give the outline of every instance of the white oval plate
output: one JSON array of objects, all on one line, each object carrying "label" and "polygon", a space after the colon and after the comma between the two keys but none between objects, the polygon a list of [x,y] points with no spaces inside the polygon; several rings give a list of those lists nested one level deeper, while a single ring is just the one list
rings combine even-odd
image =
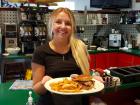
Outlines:
[{"label": "white oval plate", "polygon": [[50,84],[50,83],[59,82],[57,81],[62,81],[64,78],[71,79],[70,77],[61,77],[63,78],[58,78],[52,79],[46,82],[45,85],[44,85],[47,90],[53,93],[64,95],[76,95],[89,94],[98,92],[104,89],[104,84],[97,80],[93,79],[95,82],[94,87],[92,89],[88,90],[83,90],[79,92],[67,92],[69,93],[65,92],[61,92],[57,91],[51,89]]}]

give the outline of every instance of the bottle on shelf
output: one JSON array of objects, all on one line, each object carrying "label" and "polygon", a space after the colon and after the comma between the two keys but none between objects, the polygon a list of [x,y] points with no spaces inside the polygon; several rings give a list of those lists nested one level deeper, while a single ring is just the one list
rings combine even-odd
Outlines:
[{"label": "bottle on shelf", "polygon": [[128,42],[129,41],[125,40],[125,47],[128,47]]},{"label": "bottle on shelf", "polygon": [[127,24],[127,18],[125,13],[121,13],[120,20],[120,22],[118,23],[123,24]]},{"label": "bottle on shelf", "polygon": [[108,24],[108,15],[106,14],[104,15],[102,15],[102,24]]}]

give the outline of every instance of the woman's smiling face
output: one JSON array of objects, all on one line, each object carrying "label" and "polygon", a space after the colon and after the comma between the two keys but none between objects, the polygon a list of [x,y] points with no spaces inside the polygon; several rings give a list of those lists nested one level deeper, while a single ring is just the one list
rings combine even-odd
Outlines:
[{"label": "woman's smiling face", "polygon": [[69,40],[70,37],[72,32],[72,26],[71,21],[69,15],[62,11],[63,12],[61,12],[57,15],[56,16],[54,20],[53,29],[53,38],[59,40],[60,39]]}]

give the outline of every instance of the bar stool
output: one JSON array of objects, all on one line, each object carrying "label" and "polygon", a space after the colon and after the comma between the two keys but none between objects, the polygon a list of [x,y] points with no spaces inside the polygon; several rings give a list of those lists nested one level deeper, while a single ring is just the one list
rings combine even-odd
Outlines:
[{"label": "bar stool", "polygon": [[25,73],[25,63],[23,62],[7,62],[9,63],[4,63],[3,80],[2,78],[3,82],[13,81],[17,79],[24,79]]}]

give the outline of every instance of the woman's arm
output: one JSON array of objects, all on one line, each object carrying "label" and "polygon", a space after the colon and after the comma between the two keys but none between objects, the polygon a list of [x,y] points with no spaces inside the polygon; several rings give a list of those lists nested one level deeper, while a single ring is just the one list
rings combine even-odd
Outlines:
[{"label": "woman's arm", "polygon": [[45,94],[46,92],[46,90],[44,86],[45,82],[51,78],[52,77],[46,76],[45,75],[45,67],[42,65],[36,63],[32,63],[33,78],[33,89],[36,93],[41,94]]}]

